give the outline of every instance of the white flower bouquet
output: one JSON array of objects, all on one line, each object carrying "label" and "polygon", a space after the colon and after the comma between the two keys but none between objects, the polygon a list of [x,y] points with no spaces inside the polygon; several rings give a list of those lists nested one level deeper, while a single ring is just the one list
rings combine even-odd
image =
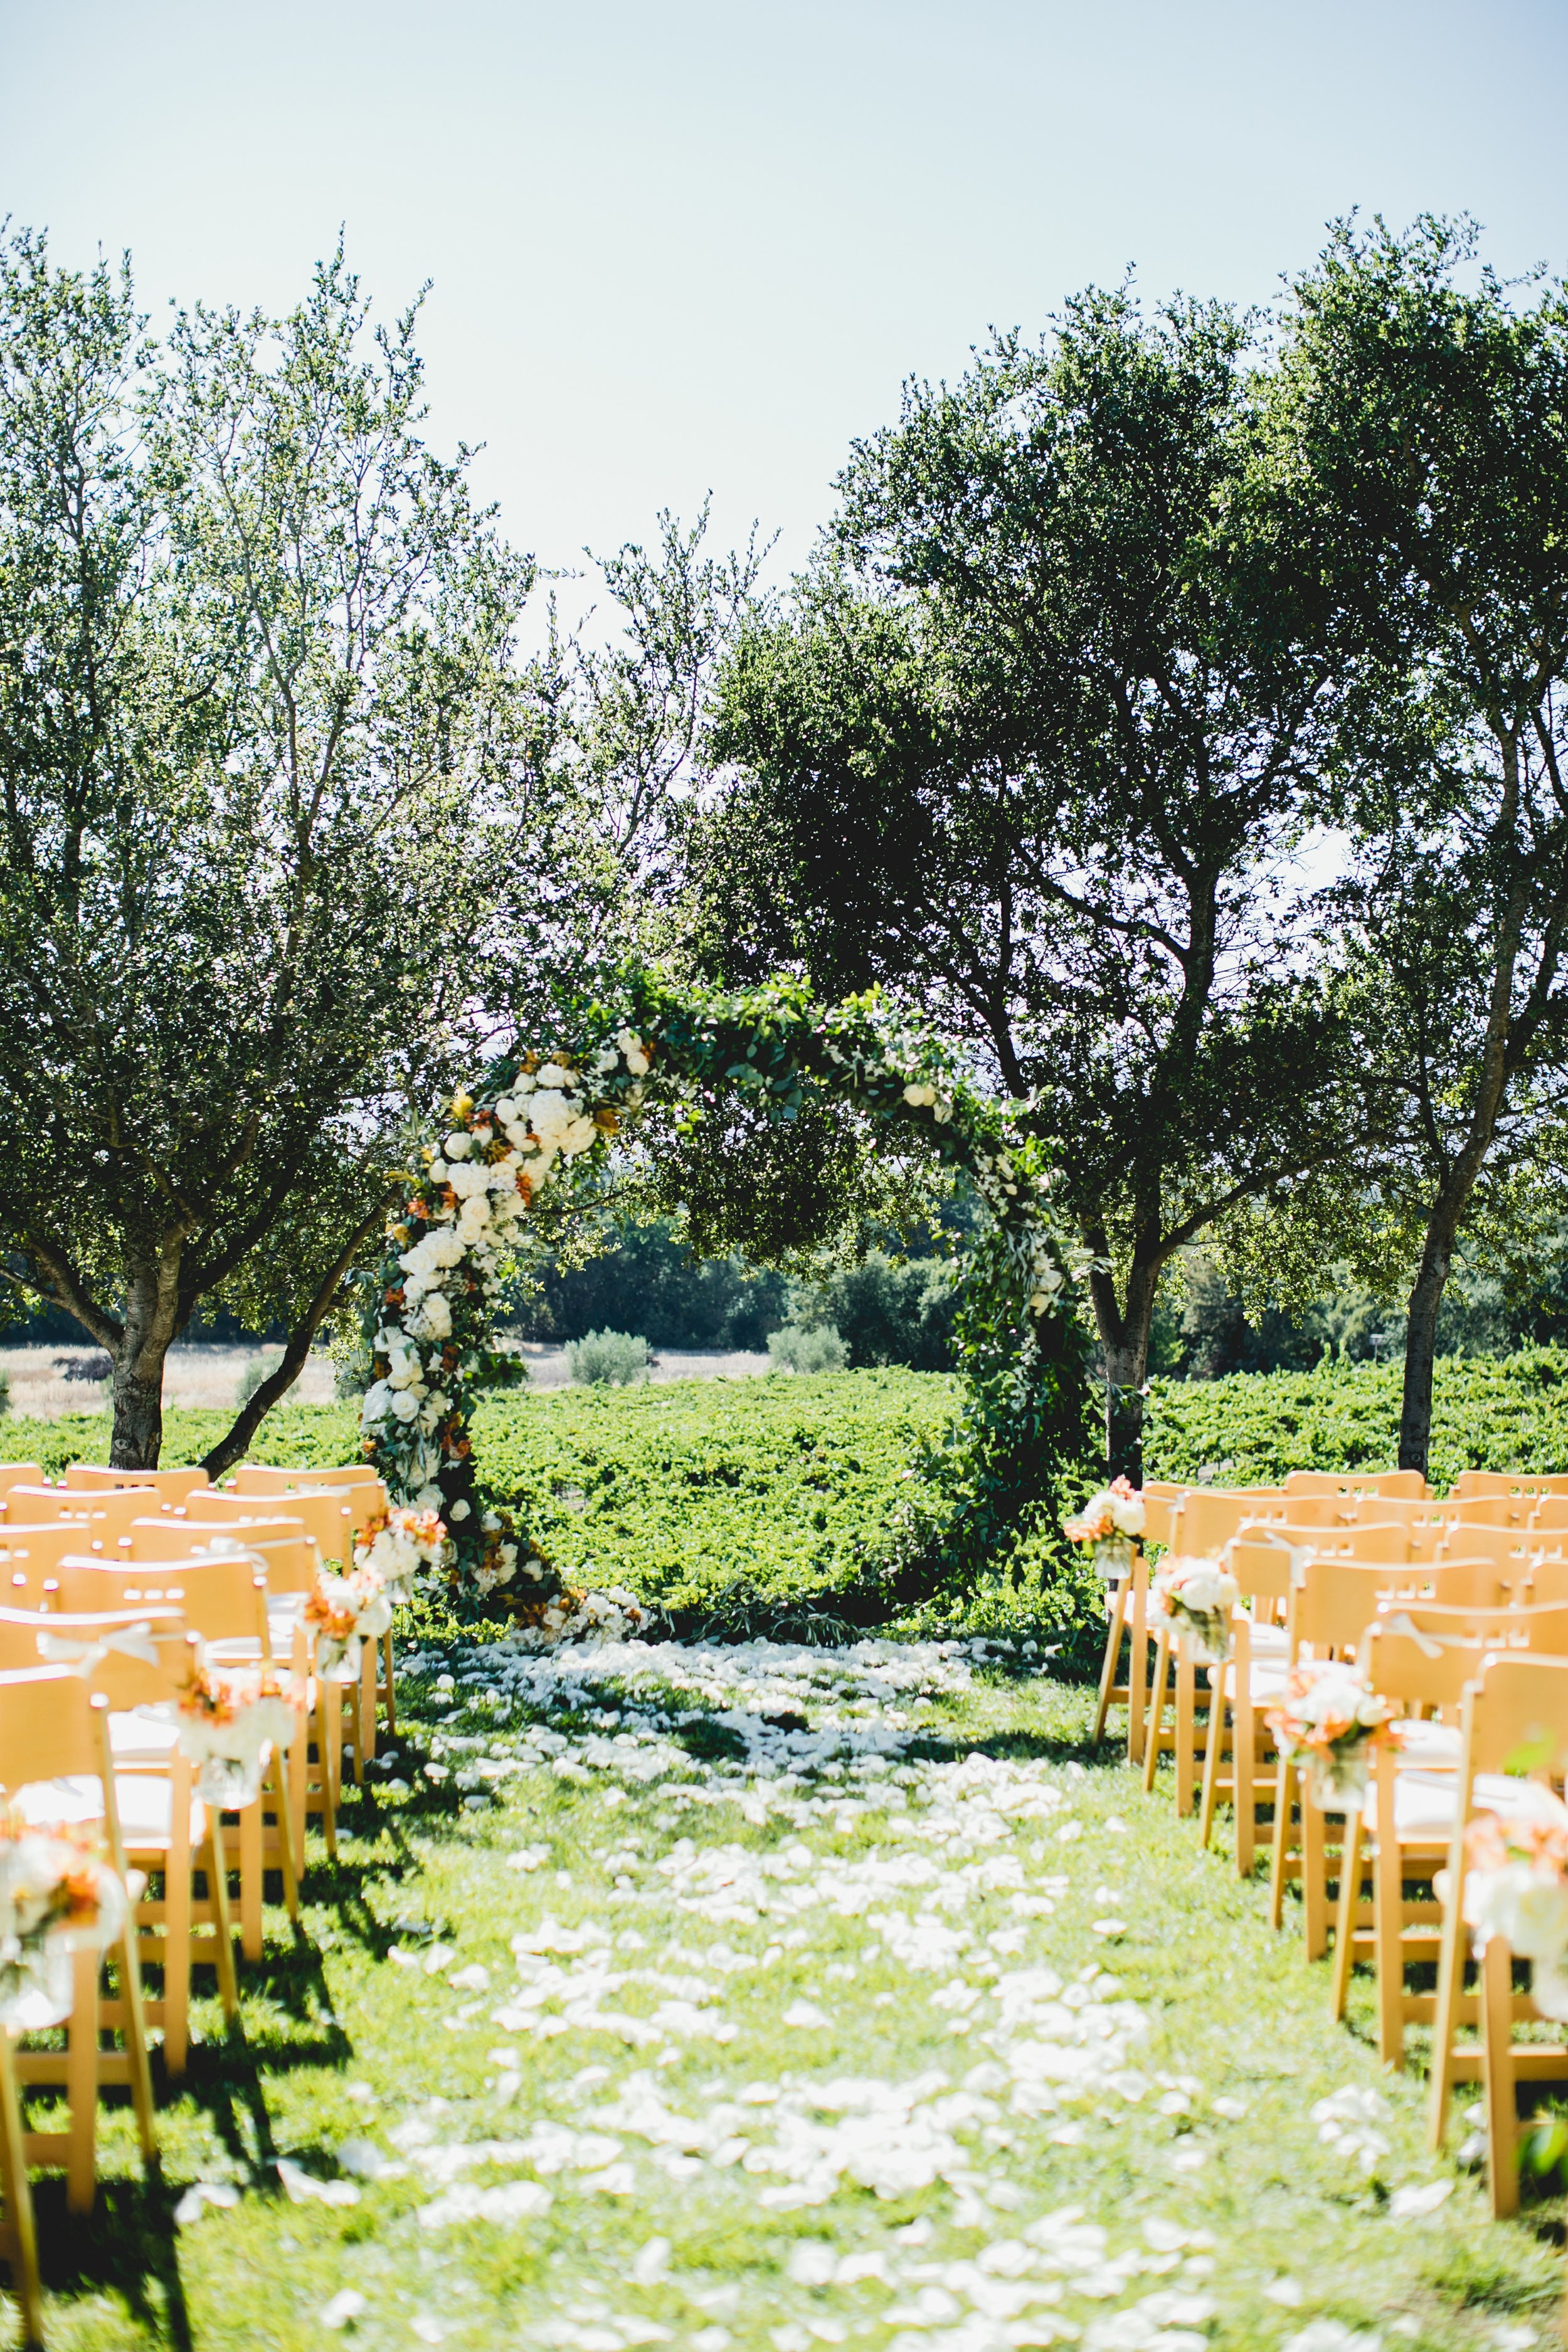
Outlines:
[{"label": "white flower bouquet", "polygon": [[179,1751],[196,1767],[195,1788],[203,1801],[228,1811],[254,1802],[259,1792],[262,1769],[272,1748],[287,1746],[296,1735],[304,1693],[284,1687],[268,1668],[221,1667],[204,1662],[194,1668],[177,1700]]},{"label": "white flower bouquet", "polygon": [[1089,1547],[1096,1565],[1106,1582],[1113,1582],[1131,1570],[1133,1539],[1144,1531],[1145,1508],[1141,1493],[1133,1489],[1125,1476],[1119,1476],[1106,1488],[1094,1495],[1077,1516],[1064,1521],[1063,1531],[1069,1541]]},{"label": "white flower bouquet", "polygon": [[1531,1789],[1530,1809],[1506,1817],[1490,1811],[1479,1814],[1467,1827],[1463,1911],[1479,1955],[1493,1937],[1500,1937],[1514,1955],[1531,1963],[1531,1996],[1543,2016],[1568,2022],[1568,1809],[1546,1789]]},{"label": "white flower bouquet", "polygon": [[14,1814],[0,1822],[0,2027],[30,2032],[54,2026],[70,2015],[73,2000],[73,1955],[82,1944],[100,1951],[123,1934],[128,1906],[126,1889],[116,1874],[79,1832],[68,1828],[38,1828],[21,1822]]},{"label": "white flower bouquet", "polygon": [[440,1568],[446,1557],[447,1528],[437,1512],[395,1507],[360,1532],[354,1542],[353,1564],[355,1573],[371,1572],[381,1578],[390,1602],[409,1599],[419,1570]]},{"label": "white flower bouquet", "polygon": [[305,1621],[316,1633],[316,1666],[322,1675],[342,1682],[353,1682],[359,1675],[363,1641],[377,1639],[391,1624],[392,1602],[384,1579],[377,1569],[366,1565],[342,1578],[323,1572],[305,1602]]},{"label": "white flower bouquet", "polygon": [[1403,1734],[1392,1704],[1372,1690],[1354,1667],[1342,1661],[1302,1661],[1289,1671],[1280,1706],[1269,1711],[1266,1719],[1283,1754],[1307,1772],[1310,1796],[1321,1811],[1357,1811],[1366,1792],[1373,1748],[1398,1743]]},{"label": "white flower bouquet", "polygon": [[1228,1658],[1231,1649],[1230,1618],[1240,1593],[1237,1580],[1215,1559],[1175,1555],[1164,1558],[1151,1580],[1151,1614],[1167,1619],[1185,1654],[1201,1665],[1219,1665]]}]

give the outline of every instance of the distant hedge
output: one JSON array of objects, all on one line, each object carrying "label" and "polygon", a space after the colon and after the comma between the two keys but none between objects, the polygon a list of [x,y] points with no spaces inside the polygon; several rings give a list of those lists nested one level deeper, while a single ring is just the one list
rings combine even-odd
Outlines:
[{"label": "distant hedge", "polygon": [[[1341,1471],[1395,1467],[1402,1379],[1400,1364],[1323,1363],[1312,1371],[1230,1375],[1213,1381],[1152,1381],[1146,1439],[1146,1468],[1151,1476],[1194,1481],[1205,1468],[1224,1483],[1269,1483],[1296,1467]],[[1505,1358],[1439,1358],[1436,1370],[1430,1477],[1439,1492],[1465,1467],[1568,1473],[1568,1351],[1538,1347]]]},{"label": "distant hedge", "polygon": [[[853,1576],[860,1543],[875,1548],[891,1513],[910,1492],[907,1476],[922,1438],[936,1437],[958,1407],[958,1383],[949,1377],[893,1369],[816,1376],[671,1382],[610,1391],[574,1389],[500,1393],[481,1404],[473,1429],[480,1486],[489,1499],[511,1509],[572,1578],[621,1583],[680,1612],[701,1610],[733,1584],[776,1597],[826,1600]],[[256,1460],[325,1464],[355,1458],[359,1433],[353,1406],[279,1408],[268,1417],[250,1452]],[[107,1459],[108,1416],[71,1415],[52,1423],[0,1420],[0,1459],[37,1459],[52,1474],[74,1459]],[[164,1463],[195,1462],[229,1424],[222,1412],[173,1410],[165,1415]]]}]

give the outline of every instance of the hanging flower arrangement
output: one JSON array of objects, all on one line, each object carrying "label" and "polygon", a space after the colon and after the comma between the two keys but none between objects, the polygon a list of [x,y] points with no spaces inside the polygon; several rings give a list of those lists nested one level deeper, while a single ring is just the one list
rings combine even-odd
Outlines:
[{"label": "hanging flower arrangement", "polygon": [[1506,1816],[1489,1811],[1479,1814],[1467,1825],[1463,1912],[1479,1956],[1491,1937],[1500,1937],[1515,1956],[1531,1963],[1531,1997],[1543,2017],[1568,2022],[1568,1808],[1546,1788],[1521,1782],[1521,1808]]},{"label": "hanging flower arrangement", "polygon": [[68,2016],[73,2007],[73,1955],[83,1946],[100,1952],[123,1935],[128,1907],[126,1890],[117,1874],[82,1834],[72,1829],[31,1827],[13,1813],[0,1819],[0,2029],[31,2032],[55,2026]]},{"label": "hanging flower arrangement", "polygon": [[1134,1542],[1145,1528],[1145,1507],[1141,1495],[1123,1475],[1091,1497],[1079,1513],[1063,1521],[1063,1531],[1069,1541],[1089,1548],[1095,1565],[1106,1582],[1115,1582],[1131,1570]]},{"label": "hanging flower arrangement", "polygon": [[257,1799],[267,1758],[274,1748],[286,1748],[296,1735],[305,1703],[305,1692],[297,1685],[285,1686],[268,1667],[225,1667],[204,1661],[195,1664],[177,1697],[178,1743],[182,1754],[196,1768],[195,1789],[203,1801],[228,1811],[245,1807]]},{"label": "hanging flower arrangement", "polygon": [[353,1565],[356,1572],[371,1572],[380,1577],[390,1599],[396,1601],[411,1595],[421,1572],[438,1569],[447,1558],[447,1529],[436,1511],[393,1507],[367,1525],[353,1540]]},{"label": "hanging flower arrangement", "polygon": [[1377,1747],[1398,1744],[1403,1735],[1392,1704],[1373,1690],[1354,1667],[1342,1661],[1302,1661],[1289,1671],[1280,1705],[1265,1717],[1283,1755],[1307,1771],[1310,1795],[1321,1811],[1357,1811],[1367,1791],[1372,1755]]},{"label": "hanging flower arrangement", "polygon": [[[968,1174],[992,1217],[972,1286],[986,1293],[986,1393],[977,1381],[970,1416],[976,1450],[997,1444],[997,1426],[1024,1405],[1033,1417],[1012,1454],[1034,1465],[1064,1461],[1080,1439],[1084,1391],[1076,1379],[1084,1348],[1071,1312],[1075,1281],[1090,1255],[1058,1234],[1049,1209],[1054,1173],[1043,1145],[1016,1126],[1013,1114],[973,1087],[941,1041],[874,994],[824,1010],[788,982],[735,998],[678,991],[645,978],[630,984],[630,1019],[588,1011],[576,1051],[509,1056],[447,1104],[437,1140],[425,1146],[388,1222],[386,1255],[370,1284],[363,1328],[363,1446],[400,1510],[438,1517],[447,1538],[437,1559],[426,1548],[416,1582],[471,1611],[501,1605],[522,1623],[540,1623],[563,1595],[563,1580],[545,1552],[503,1513],[485,1508],[473,1478],[469,1422],[477,1393],[516,1366],[491,1349],[493,1313],[531,1206],[602,1157],[647,1101],[692,1104],[723,1088],[756,1098],[784,1120],[810,1102],[839,1100],[909,1131]],[[993,1362],[998,1340],[1011,1355],[1010,1396],[999,1404]],[[1123,1494],[1117,1505],[1142,1525],[1141,1504]],[[1037,1377],[1058,1360],[1075,1378]]]},{"label": "hanging flower arrangement", "polygon": [[1163,1558],[1151,1580],[1151,1614],[1166,1619],[1183,1650],[1196,1664],[1216,1666],[1225,1663],[1231,1652],[1231,1615],[1240,1595],[1237,1580],[1215,1559],[1176,1555]]},{"label": "hanging flower arrangement", "polygon": [[315,1633],[317,1671],[331,1678],[352,1683],[359,1675],[363,1642],[380,1638],[391,1626],[393,1598],[379,1570],[367,1565],[342,1578],[322,1571],[305,1602],[305,1622]]}]

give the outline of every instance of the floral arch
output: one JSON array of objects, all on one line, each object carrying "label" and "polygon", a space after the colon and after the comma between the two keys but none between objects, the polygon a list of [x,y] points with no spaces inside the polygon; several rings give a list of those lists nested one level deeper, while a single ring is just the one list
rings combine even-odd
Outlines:
[{"label": "floral arch", "polygon": [[[425,1152],[388,1219],[386,1257],[370,1286],[363,1335],[370,1379],[361,1412],[365,1449],[398,1505],[439,1511],[450,1537],[447,1563],[453,1602],[469,1612],[506,1606],[524,1614],[554,1598],[560,1581],[527,1533],[483,1506],[473,1477],[468,1423],[476,1394],[505,1374],[492,1346],[491,1314],[521,1224],[542,1189],[601,1158],[646,1106],[732,1089],[787,1119],[807,1103],[847,1102],[969,1173],[991,1214],[962,1300],[961,1329],[970,1398],[960,1442],[946,1466],[964,1552],[973,1559],[994,1551],[1015,1531],[1020,1496],[1047,1494],[1058,1474],[1085,1453],[1085,1343],[1073,1305],[1086,1255],[1059,1233],[1050,1212],[1053,1172],[1044,1146],[967,1080],[946,1044],[873,993],[823,1009],[787,982],[738,996],[676,989],[645,977],[631,983],[622,1011],[589,1010],[574,1052],[501,1058],[447,1107],[445,1132]],[[910,1526],[902,1530],[904,1550],[952,1538]]]}]

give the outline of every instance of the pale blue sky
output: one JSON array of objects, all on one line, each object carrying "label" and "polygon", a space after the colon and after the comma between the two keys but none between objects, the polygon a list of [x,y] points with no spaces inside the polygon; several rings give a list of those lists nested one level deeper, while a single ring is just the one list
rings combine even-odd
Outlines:
[{"label": "pale blue sky", "polygon": [[0,0],[0,212],[50,229],[62,259],[132,247],[144,306],[160,315],[169,296],[285,305],[344,222],[352,260],[388,310],[433,278],[425,329],[437,441],[485,440],[479,475],[513,538],[554,563],[647,531],[661,503],[689,512],[710,484],[726,537],[759,515],[793,562],[805,554],[850,438],[893,416],[904,373],[954,374],[991,322],[1038,327],[1069,290],[1136,264],[1142,286],[1261,300],[1317,250],[1325,219],[1357,204],[1404,223],[1423,208],[1474,211],[1500,268],[1568,264],[1568,190],[1555,130],[1568,64],[1568,10],[1560,0],[1249,0],[777,1],[647,0],[456,0],[417,6],[409,0]]}]

